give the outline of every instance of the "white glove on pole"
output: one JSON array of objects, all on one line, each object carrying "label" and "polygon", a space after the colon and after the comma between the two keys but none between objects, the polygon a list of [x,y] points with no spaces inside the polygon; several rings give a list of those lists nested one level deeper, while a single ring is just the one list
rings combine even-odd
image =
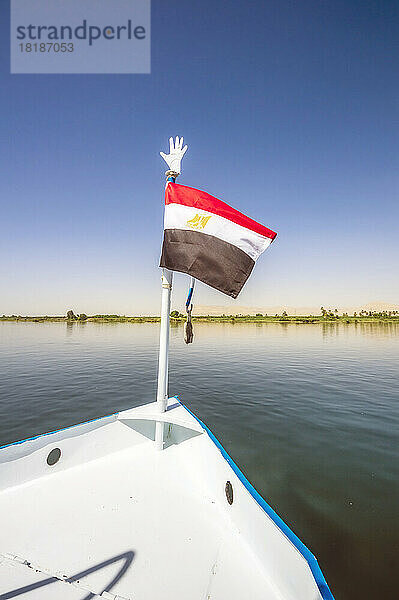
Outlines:
[{"label": "white glove on pole", "polygon": [[188,146],[186,144],[183,148],[183,137],[176,136],[175,143],[172,136],[169,140],[170,147],[170,151],[168,155],[162,152],[160,152],[161,157],[165,160],[170,170],[177,174],[181,174],[181,162],[184,155],[187,150]]}]

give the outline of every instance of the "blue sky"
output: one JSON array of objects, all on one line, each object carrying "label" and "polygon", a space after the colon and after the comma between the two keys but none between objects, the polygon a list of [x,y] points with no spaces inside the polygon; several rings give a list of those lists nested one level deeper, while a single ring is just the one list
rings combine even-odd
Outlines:
[{"label": "blue sky", "polygon": [[[277,240],[261,258],[236,303],[240,305],[343,306],[378,300],[399,303],[398,174],[398,2],[385,1],[289,1],[152,0],[152,73],[148,75],[9,75],[9,2],[1,1],[0,102],[1,293],[0,314],[63,314],[68,308],[87,313],[155,313],[159,307],[159,280],[158,263],[162,229],[164,169],[158,150],[166,150],[169,135],[184,135],[188,147],[180,183],[206,190],[280,233]],[[199,304],[233,304],[230,298],[199,284],[196,299]],[[176,276],[174,307],[183,306],[187,277]]]}]

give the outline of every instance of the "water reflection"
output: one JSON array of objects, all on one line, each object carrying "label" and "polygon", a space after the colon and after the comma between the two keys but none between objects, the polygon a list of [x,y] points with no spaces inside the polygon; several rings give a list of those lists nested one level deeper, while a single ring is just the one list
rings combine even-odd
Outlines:
[{"label": "water reflection", "polygon": [[[396,583],[397,553],[389,553],[399,538],[397,507],[399,503],[399,351],[399,324],[387,321],[351,324],[336,323],[308,324],[278,323],[194,323],[194,344],[184,344],[182,323],[171,327],[170,390],[175,393],[208,424],[259,491],[263,494],[315,553],[337,598],[356,599],[390,597]],[[0,323],[0,441],[5,443],[107,414],[155,400],[159,324],[39,323],[5,323]]]}]

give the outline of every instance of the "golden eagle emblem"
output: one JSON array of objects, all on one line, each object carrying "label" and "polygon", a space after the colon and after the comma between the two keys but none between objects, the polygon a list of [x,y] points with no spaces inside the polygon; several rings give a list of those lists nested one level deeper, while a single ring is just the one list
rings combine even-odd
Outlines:
[{"label": "golden eagle emblem", "polygon": [[200,229],[204,229],[212,215],[204,216],[205,215],[196,214],[193,218],[187,221],[186,225],[193,229],[200,230]]}]

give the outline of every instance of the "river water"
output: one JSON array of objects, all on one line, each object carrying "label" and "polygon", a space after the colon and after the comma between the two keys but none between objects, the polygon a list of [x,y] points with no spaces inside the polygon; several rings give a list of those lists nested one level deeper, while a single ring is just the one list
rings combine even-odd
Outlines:
[{"label": "river water", "polygon": [[[192,346],[184,345],[182,326],[171,327],[170,394],[177,394],[212,430],[257,489],[315,554],[337,600],[364,600],[396,597],[398,564],[399,515],[399,324],[389,323],[349,324],[203,324],[195,324],[195,340]],[[152,401],[155,396],[157,362],[158,324],[30,323],[4,323],[0,324],[0,445]]]}]

